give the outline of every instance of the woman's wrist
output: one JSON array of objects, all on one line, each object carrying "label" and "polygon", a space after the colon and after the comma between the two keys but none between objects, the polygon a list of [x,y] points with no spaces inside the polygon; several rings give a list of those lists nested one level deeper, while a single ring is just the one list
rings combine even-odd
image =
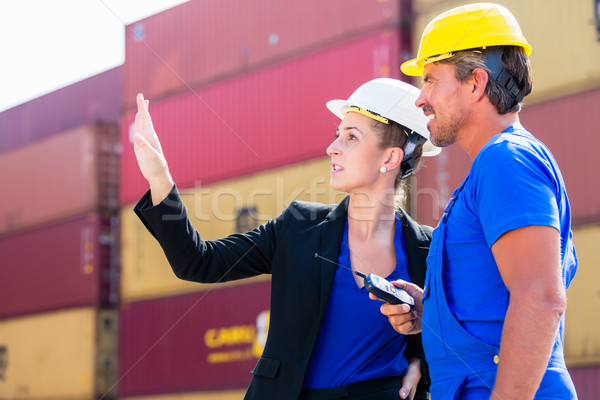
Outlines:
[{"label": "woman's wrist", "polygon": [[174,183],[169,173],[161,178],[157,179],[149,180],[151,196],[153,205],[159,204],[168,196],[172,189],[174,185]]}]

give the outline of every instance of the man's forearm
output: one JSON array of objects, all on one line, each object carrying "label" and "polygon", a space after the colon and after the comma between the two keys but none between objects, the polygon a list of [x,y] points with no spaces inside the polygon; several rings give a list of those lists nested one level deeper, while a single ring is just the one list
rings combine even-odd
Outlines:
[{"label": "man's forearm", "polygon": [[564,308],[564,303],[560,295],[542,299],[529,296],[512,296],[506,316],[502,336],[500,349],[498,371],[493,392],[491,399],[496,400],[523,399],[533,399],[546,370],[556,334]]}]

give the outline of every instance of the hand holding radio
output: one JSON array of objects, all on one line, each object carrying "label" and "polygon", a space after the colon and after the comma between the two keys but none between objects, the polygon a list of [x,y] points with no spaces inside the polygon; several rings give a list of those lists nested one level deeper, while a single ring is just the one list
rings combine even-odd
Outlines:
[{"label": "hand holding radio", "polygon": [[[381,306],[380,310],[382,314],[386,315],[390,323],[395,330],[402,334],[415,334],[421,332],[421,325],[422,311],[423,307],[422,302],[423,290],[415,284],[400,280],[389,283],[396,288],[409,294],[414,301],[414,305],[410,308],[403,304],[391,304],[387,302]],[[371,292],[369,296],[372,299],[386,301],[386,300],[377,296]]]}]

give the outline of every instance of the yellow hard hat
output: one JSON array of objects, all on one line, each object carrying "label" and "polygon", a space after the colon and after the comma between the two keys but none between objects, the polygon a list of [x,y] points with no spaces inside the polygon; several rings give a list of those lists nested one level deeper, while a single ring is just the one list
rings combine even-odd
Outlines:
[{"label": "yellow hard hat", "polygon": [[492,3],[475,3],[454,8],[439,15],[429,22],[422,35],[417,58],[404,62],[401,66],[402,73],[412,76],[421,76],[425,65],[429,62],[438,61],[442,59],[451,57],[453,53],[462,50],[508,45],[519,46],[523,48],[526,55],[530,55],[532,48],[527,42],[515,18],[505,7]]}]

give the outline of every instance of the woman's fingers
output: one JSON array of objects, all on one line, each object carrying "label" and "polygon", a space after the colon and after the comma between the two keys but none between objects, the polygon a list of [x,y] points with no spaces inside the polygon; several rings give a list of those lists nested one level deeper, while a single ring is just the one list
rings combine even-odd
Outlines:
[{"label": "woman's fingers", "polygon": [[137,106],[137,111],[134,124],[135,132],[141,134],[148,142],[151,146],[155,148],[158,152],[162,153],[161,147],[156,133],[154,130],[152,120],[148,110],[149,106],[149,100],[144,99],[143,94],[139,93],[136,98]]},{"label": "woman's fingers", "polygon": [[406,375],[402,379],[402,386],[399,392],[400,398],[405,399],[413,399],[416,392],[417,386],[420,379],[422,375],[420,365],[420,361],[418,358],[414,357],[409,360],[408,369]]}]

